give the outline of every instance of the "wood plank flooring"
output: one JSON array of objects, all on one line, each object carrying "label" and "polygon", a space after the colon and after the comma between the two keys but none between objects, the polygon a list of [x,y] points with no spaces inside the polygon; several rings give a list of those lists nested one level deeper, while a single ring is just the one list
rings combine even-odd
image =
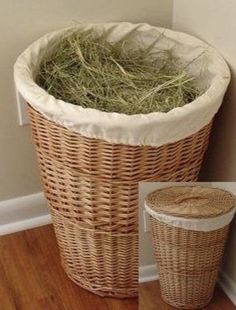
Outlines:
[{"label": "wood plank flooring", "polygon": [[0,310],[138,310],[138,299],[127,299],[123,300],[108,298],[102,298],[90,293],[73,283],[65,274],[60,264],[59,254],[55,239],[55,236],[51,225],[47,225],[42,227],[0,237]]},{"label": "wood plank flooring", "polygon": [[[137,299],[127,299],[123,300],[108,298],[101,298],[81,288],[72,282],[65,274],[60,264],[59,254],[53,230],[51,224],[38,228],[0,237],[0,310],[139,310],[173,310],[174,308],[165,304],[161,299],[160,294],[160,289],[158,281],[146,283],[140,285],[139,304]],[[211,310],[236,310],[236,308],[218,287],[211,305],[204,309]]]},{"label": "wood plank flooring", "polygon": [[[154,281],[152,282],[144,283],[140,285],[139,294],[139,310],[172,310],[177,309],[164,303],[161,298],[160,291],[160,286],[158,281]],[[225,295],[219,287],[217,287],[215,291],[215,294],[213,299],[209,306],[206,307],[205,310],[236,310],[236,308],[232,303]]]}]

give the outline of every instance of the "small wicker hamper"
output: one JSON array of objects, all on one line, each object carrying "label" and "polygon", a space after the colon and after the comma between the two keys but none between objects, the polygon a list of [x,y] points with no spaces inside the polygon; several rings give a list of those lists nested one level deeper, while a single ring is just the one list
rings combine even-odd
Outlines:
[{"label": "small wicker hamper", "polygon": [[[144,115],[129,115],[105,112],[74,105],[55,98],[37,85],[34,80],[34,71],[45,50],[55,43],[68,29],[48,34],[36,42],[20,55],[15,65],[15,82],[18,90],[28,103],[32,132],[37,154],[45,193],[52,216],[55,231],[60,250],[62,264],[69,277],[79,285],[101,296],[124,297],[132,297],[138,295],[138,183],[143,180],[168,181],[193,181],[197,180],[203,157],[207,147],[213,119],[220,106],[230,78],[228,67],[215,50],[199,40],[184,34],[180,34],[170,30],[165,30],[145,24],[115,23],[103,23],[105,24],[79,25],[82,29],[99,29],[106,30],[111,41],[133,35],[149,45],[158,40],[158,49],[172,49],[178,58],[185,58],[188,63],[205,50],[203,77],[207,88],[204,94],[184,107],[174,109],[166,113],[156,112]],[[191,69],[197,75],[202,63],[199,56]],[[204,66],[206,60],[209,66]]]},{"label": "small wicker hamper", "polygon": [[235,211],[235,197],[230,193],[221,189],[199,186],[175,186],[157,190],[147,195],[145,202],[145,209],[150,215],[152,231],[153,248],[159,271],[162,298],[167,303],[175,307],[182,309],[196,309],[205,307],[211,301],[218,273],[222,258],[230,223],[233,218]]}]

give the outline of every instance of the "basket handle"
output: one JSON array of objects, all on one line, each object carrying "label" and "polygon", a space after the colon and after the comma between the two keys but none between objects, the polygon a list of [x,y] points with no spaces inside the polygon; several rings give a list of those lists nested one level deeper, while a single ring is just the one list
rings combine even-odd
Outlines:
[{"label": "basket handle", "polygon": [[203,197],[200,195],[194,194],[196,195],[192,195],[184,196],[184,195],[175,199],[175,201],[177,204],[180,203],[193,199],[201,200],[202,202],[202,200],[206,201],[209,200],[205,197]]}]

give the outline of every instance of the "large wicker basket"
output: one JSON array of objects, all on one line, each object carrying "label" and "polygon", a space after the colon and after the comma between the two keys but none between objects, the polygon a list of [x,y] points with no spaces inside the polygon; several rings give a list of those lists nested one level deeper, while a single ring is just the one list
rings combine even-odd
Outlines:
[{"label": "large wicker basket", "polygon": [[184,181],[193,181],[197,179],[203,156],[207,146],[211,124],[207,126],[197,133],[181,141],[160,147],[135,146],[111,144],[101,140],[86,138],[44,118],[39,112],[28,105],[32,130],[45,192],[53,219],[54,227],[60,249],[63,267],[71,279],[83,287],[100,295],[119,297],[131,297],[137,295],[138,281],[138,182],[142,180],[154,180],[165,181],[169,180]]},{"label": "large wicker basket", "polygon": [[[37,65],[44,52],[68,31],[64,29],[44,36],[21,54],[15,65],[15,80],[17,88],[28,103],[33,136],[38,156],[44,191],[48,201],[60,250],[63,267],[70,278],[83,287],[102,296],[127,297],[137,296],[138,285],[138,182],[143,180],[176,181],[193,181],[197,179],[205,151],[207,147],[213,118],[220,105],[230,78],[228,67],[215,50],[199,40],[186,35],[144,24],[116,23],[77,26],[83,29],[107,30],[107,39],[113,41],[133,35],[147,45],[158,42],[158,50],[171,48],[176,57],[185,58],[190,62],[191,73],[198,75],[199,67],[207,88],[203,95],[185,106],[166,113],[152,113],[145,115],[128,115],[104,112],[93,109],[87,109],[55,99],[34,83],[34,76]],[[204,49],[206,55],[200,56]],[[205,60],[209,64],[206,69]],[[205,70],[200,66],[203,62]],[[173,46],[173,41],[178,43]]]},{"label": "large wicker basket", "polygon": [[153,247],[159,271],[162,299],[174,307],[185,309],[192,309],[203,308],[209,303],[212,298],[215,285],[222,257],[230,222],[235,212],[235,198],[229,193],[223,190],[204,187],[181,187],[166,188],[152,192],[147,197],[145,202],[146,210],[150,214],[152,231]]}]

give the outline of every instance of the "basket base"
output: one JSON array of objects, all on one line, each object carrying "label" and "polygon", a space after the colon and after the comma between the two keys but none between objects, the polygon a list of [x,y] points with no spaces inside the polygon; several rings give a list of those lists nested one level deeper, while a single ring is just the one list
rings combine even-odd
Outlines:
[{"label": "basket base", "polygon": [[209,305],[209,304],[211,301],[213,296],[210,297],[206,302],[199,304],[196,305],[192,304],[180,304],[180,303],[168,300],[162,295],[161,296],[161,297],[165,303],[171,306],[176,308],[185,310],[198,309],[202,309]]},{"label": "basket base", "polygon": [[101,289],[90,283],[85,283],[85,280],[81,281],[80,279],[76,279],[73,275],[71,275],[64,267],[62,262],[62,266],[67,276],[76,284],[82,288],[101,297],[107,297],[121,299],[130,298],[134,298],[138,297],[138,290],[134,289],[130,289],[126,288],[127,289],[107,288]]}]

